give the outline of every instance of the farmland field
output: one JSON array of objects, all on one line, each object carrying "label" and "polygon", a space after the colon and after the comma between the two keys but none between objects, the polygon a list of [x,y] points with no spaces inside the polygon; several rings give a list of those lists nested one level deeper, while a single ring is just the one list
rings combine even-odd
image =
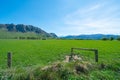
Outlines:
[{"label": "farmland field", "polygon": [[[93,48],[98,49],[99,53],[99,63],[105,62],[103,63],[113,65],[114,65],[115,62],[119,68],[120,64],[118,64],[120,61],[120,41],[110,41],[92,40],[5,40],[7,39],[3,40],[4,39],[0,40],[0,69],[4,69],[8,66],[6,65],[7,59],[7,54],[8,52],[12,52],[12,67],[26,67],[33,66],[37,65],[42,66],[46,65],[59,60],[59,61],[64,60],[65,55],[66,55],[70,54],[70,50],[72,47],[83,48]],[[88,57],[94,61],[94,54],[91,52],[85,52],[79,51],[75,53],[79,54],[80,53]]]},{"label": "farmland field", "polygon": [[[99,50],[99,61],[111,62],[120,60],[120,42],[118,41],[109,41],[85,40],[0,40],[0,67],[5,68],[6,66],[7,52],[12,52],[13,60],[13,67],[18,66],[27,66],[41,64],[39,65],[44,65],[48,63],[56,60],[63,59],[65,54],[70,54],[70,50],[72,47],[85,48],[95,48]],[[94,55],[90,53],[90,55]]]}]

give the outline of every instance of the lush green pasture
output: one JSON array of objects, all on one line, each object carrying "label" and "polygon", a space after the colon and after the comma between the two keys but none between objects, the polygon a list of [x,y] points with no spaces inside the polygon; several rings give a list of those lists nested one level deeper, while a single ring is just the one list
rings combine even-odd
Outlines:
[{"label": "lush green pasture", "polygon": [[[0,67],[2,68],[6,68],[7,54],[7,52],[12,52],[12,66],[14,67],[23,66],[23,67],[27,66],[40,65],[42,66],[50,63],[57,60],[63,60],[65,55],[68,54],[70,54],[70,50],[72,47],[89,48],[95,48],[99,50],[99,62],[112,63],[119,61],[120,63],[120,41],[108,41],[90,40],[0,40]],[[94,60],[94,54],[91,52],[87,52],[87,55],[85,56],[89,57]],[[85,54],[86,52],[79,51],[79,53]]]},{"label": "lush green pasture", "polygon": [[[119,80],[120,78],[120,41],[111,41],[91,40],[2,40],[4,39],[0,40],[0,79],[3,80],[39,80],[37,79],[44,80]],[[75,62],[65,63],[61,62],[60,61],[64,60],[65,56],[66,55],[70,54],[70,50],[72,47],[83,48],[93,48],[98,49],[99,53],[99,62],[97,63],[94,62],[94,54],[93,52],[85,51],[75,51],[75,53],[80,55],[84,56],[85,60],[87,57],[88,63],[92,63],[92,65],[88,66],[87,67],[88,64],[81,62]],[[12,52],[12,67],[11,69],[7,69],[7,64],[6,66],[7,60],[7,54],[8,52]],[[57,61],[59,61],[61,63],[55,64],[59,66],[56,66],[57,70],[55,70],[53,66],[53,68],[48,68],[47,71],[41,70],[41,66],[42,67],[49,64],[50,66],[51,64],[52,63]],[[80,73],[80,75],[74,72],[74,68],[75,70],[77,65],[79,65]]]}]

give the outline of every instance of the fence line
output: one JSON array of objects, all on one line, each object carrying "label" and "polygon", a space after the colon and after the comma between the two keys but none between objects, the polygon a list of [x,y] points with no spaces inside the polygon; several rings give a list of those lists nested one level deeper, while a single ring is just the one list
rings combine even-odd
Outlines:
[{"label": "fence line", "polygon": [[98,50],[96,49],[84,48],[71,48],[71,59],[72,59],[74,52],[74,50],[80,50],[93,51],[95,54],[95,62],[98,62]]}]

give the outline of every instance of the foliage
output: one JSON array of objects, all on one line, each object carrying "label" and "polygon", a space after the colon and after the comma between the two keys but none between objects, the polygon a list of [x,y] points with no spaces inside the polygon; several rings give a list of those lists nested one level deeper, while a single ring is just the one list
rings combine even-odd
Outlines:
[{"label": "foliage", "polygon": [[113,39],[114,41],[114,37],[110,37],[111,42]]},{"label": "foliage", "polygon": [[[108,69],[99,69],[99,65],[98,65],[94,63],[91,64],[90,62],[86,61],[74,61],[72,62],[67,62],[69,63],[63,62],[59,62],[43,67],[44,68],[38,67],[31,67],[27,68],[29,67],[24,68],[26,67],[20,68],[14,68],[8,69],[4,71],[1,71],[0,74],[0,79],[3,80],[9,80],[7,79],[12,80],[97,80],[95,79],[99,80],[103,79],[108,80],[118,80],[120,79],[119,74],[120,73],[114,70]],[[79,66],[78,71],[76,70],[76,66],[78,66],[78,64],[83,66]],[[109,66],[107,63],[106,66]],[[79,70],[79,74],[78,72]]]},{"label": "foliage", "polygon": [[[80,62],[73,62],[72,61],[72,66],[74,66],[74,67],[68,66],[71,62],[69,63],[65,63],[61,62],[57,63],[59,62],[52,64],[48,66],[42,67],[44,68],[37,67],[33,69],[31,68],[21,68],[15,69],[17,68],[8,69],[5,71],[1,72],[2,77],[0,77],[0,79],[4,79],[15,80],[66,80],[71,79],[69,78],[73,75],[76,76],[80,74],[76,72],[78,71],[76,70],[77,71],[73,71],[77,68],[75,66],[78,64],[84,65],[83,64],[85,65],[83,66],[87,66],[87,64],[83,62],[82,63]],[[84,74],[84,71],[80,71],[81,74]],[[89,70],[90,67],[85,67]],[[74,65],[75,63],[76,65]],[[71,70],[69,69],[71,68]],[[67,65],[67,68],[66,66]]]},{"label": "foliage", "polygon": [[107,39],[109,38],[104,37],[101,39],[105,41],[110,39]]},{"label": "foliage", "polygon": [[120,37],[118,37],[117,40],[120,41]]}]

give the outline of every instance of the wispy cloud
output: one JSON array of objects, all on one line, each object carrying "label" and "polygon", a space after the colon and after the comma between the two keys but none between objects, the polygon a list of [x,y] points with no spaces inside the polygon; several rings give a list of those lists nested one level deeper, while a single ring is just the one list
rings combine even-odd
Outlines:
[{"label": "wispy cloud", "polygon": [[106,34],[104,33],[109,34],[120,34],[120,17],[117,16],[120,16],[120,10],[119,8],[120,6],[112,5],[108,3],[107,4],[105,3],[97,3],[99,4],[95,4],[90,6],[84,7],[81,9],[81,8],[71,13],[67,14],[65,18],[64,19],[64,24],[69,27],[66,28],[70,28],[67,30],[76,30],[74,31],[73,32],[77,31],[76,32],[76,34],[79,33],[80,35],[80,33],[84,34],[89,33],[101,33]]}]

